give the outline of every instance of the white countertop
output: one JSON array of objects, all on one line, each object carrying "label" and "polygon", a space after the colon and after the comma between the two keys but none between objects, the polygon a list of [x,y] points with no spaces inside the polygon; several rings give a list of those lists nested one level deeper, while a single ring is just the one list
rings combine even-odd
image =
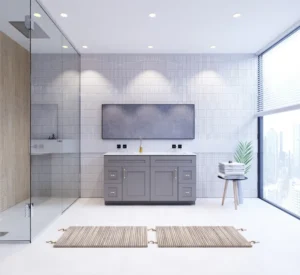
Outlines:
[{"label": "white countertop", "polygon": [[136,155],[143,156],[151,156],[149,155],[158,156],[178,156],[176,155],[181,156],[185,155],[190,156],[196,156],[196,154],[191,152],[183,152],[177,151],[179,152],[145,152],[141,153],[137,152],[108,152],[103,155],[108,156],[113,156],[124,155],[133,156],[131,155],[138,156]]}]

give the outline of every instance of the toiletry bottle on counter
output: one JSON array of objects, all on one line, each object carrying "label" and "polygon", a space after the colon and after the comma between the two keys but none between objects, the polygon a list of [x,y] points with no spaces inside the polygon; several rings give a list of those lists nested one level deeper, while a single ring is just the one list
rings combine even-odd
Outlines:
[{"label": "toiletry bottle on counter", "polygon": [[143,153],[142,140],[141,136],[140,138],[140,142],[139,153]]}]

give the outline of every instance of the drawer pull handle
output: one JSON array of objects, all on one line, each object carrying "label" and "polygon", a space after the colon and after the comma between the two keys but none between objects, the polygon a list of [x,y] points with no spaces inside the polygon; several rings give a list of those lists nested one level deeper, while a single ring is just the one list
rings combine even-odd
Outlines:
[{"label": "drawer pull handle", "polygon": [[177,169],[175,169],[174,172],[174,180],[178,179],[177,178]]},{"label": "drawer pull handle", "polygon": [[115,192],[110,192],[110,194],[115,194]]},{"label": "drawer pull handle", "polygon": [[185,194],[190,194],[190,192],[185,192]]},{"label": "drawer pull handle", "polygon": [[115,177],[115,174],[111,174],[111,177]]},{"label": "drawer pull handle", "polygon": [[184,176],[188,177],[191,175],[187,174]]},{"label": "drawer pull handle", "polygon": [[123,178],[126,179],[126,169],[123,169]]}]

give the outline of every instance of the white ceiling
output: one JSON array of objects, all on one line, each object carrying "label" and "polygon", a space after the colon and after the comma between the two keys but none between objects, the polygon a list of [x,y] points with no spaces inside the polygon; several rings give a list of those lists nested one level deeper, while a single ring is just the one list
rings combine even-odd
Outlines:
[{"label": "white ceiling", "polygon": [[[53,17],[79,50],[83,53],[195,53],[254,53],[258,51],[276,37],[297,22],[300,18],[300,0],[294,0],[62,0],[40,0]],[[150,19],[147,15],[154,11],[158,16],[154,19]],[[243,15],[237,20],[231,16],[237,12]],[[61,11],[66,13],[70,16],[66,19],[60,17]],[[82,45],[89,45],[89,50],[82,49]],[[154,49],[148,50],[147,45],[153,45]],[[210,49],[210,45],[217,45],[215,50]]]},{"label": "white ceiling", "polygon": [[[255,53],[300,20],[300,0],[295,0],[39,0],[75,46],[82,53]],[[25,15],[29,14],[29,0],[0,0],[0,5],[6,9],[0,9],[0,30],[7,34],[26,48],[29,48],[29,40],[11,26],[7,21],[24,21]],[[32,51],[37,53],[68,52],[74,52],[70,45],[68,50],[62,49],[62,45],[69,45],[40,7],[32,0],[32,12],[42,13],[42,18],[33,18],[51,38],[49,39],[32,39]],[[155,19],[149,19],[148,14],[154,12],[158,15]],[[235,19],[231,16],[235,13],[241,13],[242,17]],[[61,11],[66,13],[70,16],[66,18],[60,17]],[[88,45],[89,49],[83,49],[82,45]],[[153,45],[154,49],[148,49],[148,45]],[[215,45],[216,49],[210,49],[210,45]]]}]

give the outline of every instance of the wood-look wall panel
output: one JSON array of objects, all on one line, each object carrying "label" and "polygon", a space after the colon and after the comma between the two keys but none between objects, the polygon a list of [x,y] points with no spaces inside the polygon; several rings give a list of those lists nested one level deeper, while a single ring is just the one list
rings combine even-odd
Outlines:
[{"label": "wood-look wall panel", "polygon": [[0,32],[0,212],[14,205],[29,198],[30,192],[30,57],[30,53],[2,32]]}]

